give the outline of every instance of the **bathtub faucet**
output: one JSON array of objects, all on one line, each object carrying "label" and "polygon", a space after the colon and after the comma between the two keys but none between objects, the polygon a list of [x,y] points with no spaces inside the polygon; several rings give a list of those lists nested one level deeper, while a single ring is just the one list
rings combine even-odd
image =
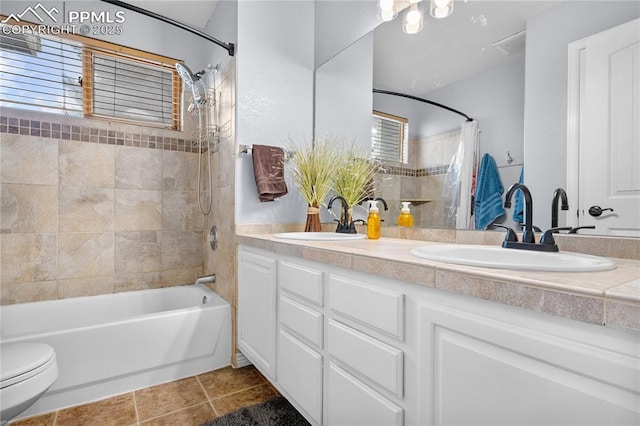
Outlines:
[{"label": "bathtub faucet", "polygon": [[215,283],[216,281],[216,277],[215,273],[213,274],[207,275],[196,279],[194,284],[196,285],[201,284],[206,284]]}]

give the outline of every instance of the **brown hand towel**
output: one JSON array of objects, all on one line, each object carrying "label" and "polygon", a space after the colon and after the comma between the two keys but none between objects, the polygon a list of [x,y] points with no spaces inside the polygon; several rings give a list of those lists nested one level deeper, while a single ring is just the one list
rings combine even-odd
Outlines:
[{"label": "brown hand towel", "polygon": [[277,147],[254,144],[252,150],[253,164],[255,179],[260,201],[265,202],[272,201],[287,194],[288,192],[284,176],[284,152],[282,148]]}]

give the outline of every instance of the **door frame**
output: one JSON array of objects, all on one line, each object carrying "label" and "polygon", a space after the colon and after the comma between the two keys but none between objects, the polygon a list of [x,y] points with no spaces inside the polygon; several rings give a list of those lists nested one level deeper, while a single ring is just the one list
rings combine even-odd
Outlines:
[{"label": "door frame", "polygon": [[567,225],[573,227],[578,227],[580,222],[579,215],[580,201],[581,197],[579,180],[580,176],[580,114],[582,105],[584,101],[584,92],[583,88],[584,80],[584,57],[586,46],[586,38],[568,44],[568,84],[567,107],[567,195],[569,200],[575,200],[575,209],[571,208],[568,213],[567,218]]}]

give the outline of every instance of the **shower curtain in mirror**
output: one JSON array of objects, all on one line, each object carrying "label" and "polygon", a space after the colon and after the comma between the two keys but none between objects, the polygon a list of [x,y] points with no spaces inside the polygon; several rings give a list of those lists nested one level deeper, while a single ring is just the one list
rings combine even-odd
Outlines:
[{"label": "shower curtain in mirror", "polygon": [[472,218],[473,212],[472,208],[473,204],[472,195],[475,191],[475,186],[478,162],[479,150],[479,134],[477,121],[465,121],[461,127],[460,137],[457,150],[450,163],[445,179],[443,187],[443,198],[448,201],[447,214],[451,217],[455,217],[456,225],[456,229],[473,229],[474,225]]}]

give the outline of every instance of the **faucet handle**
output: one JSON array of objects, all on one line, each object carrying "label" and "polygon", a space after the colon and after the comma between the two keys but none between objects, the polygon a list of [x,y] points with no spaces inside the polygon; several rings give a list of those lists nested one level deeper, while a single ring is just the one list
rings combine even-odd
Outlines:
[{"label": "faucet handle", "polygon": [[517,236],[515,232],[512,228],[502,225],[496,224],[492,224],[489,226],[492,226],[505,229],[506,230],[505,241],[513,242],[517,242],[518,240]]},{"label": "faucet handle", "polygon": [[595,225],[591,225],[589,226],[582,226],[574,227],[569,230],[568,234],[578,234],[578,230],[583,229],[594,229],[596,228]]},{"label": "faucet handle", "polygon": [[555,245],[556,243],[553,234],[554,232],[564,230],[570,231],[573,228],[569,227],[557,227],[555,228],[551,228],[545,231],[542,236],[540,242],[541,244],[546,245]]}]

